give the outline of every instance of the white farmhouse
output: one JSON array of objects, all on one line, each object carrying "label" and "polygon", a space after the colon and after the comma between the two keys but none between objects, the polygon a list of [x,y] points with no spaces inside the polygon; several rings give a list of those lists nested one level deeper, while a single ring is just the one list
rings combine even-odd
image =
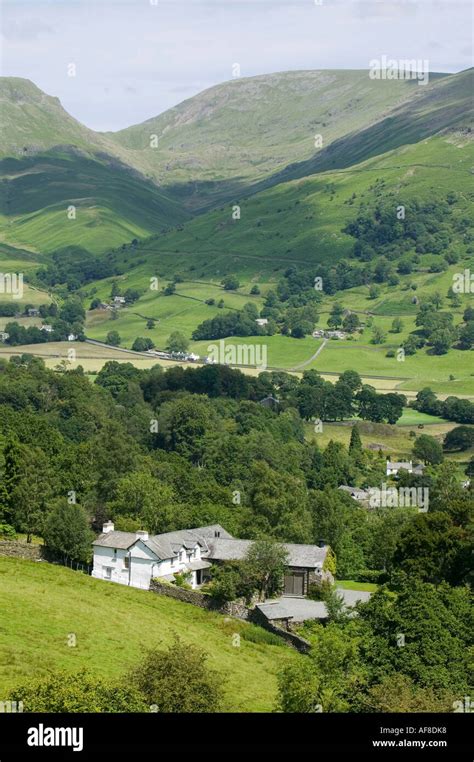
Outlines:
[{"label": "white farmhouse", "polygon": [[386,476],[397,476],[400,470],[406,470],[409,474],[422,475],[425,467],[421,464],[414,466],[412,460],[403,462],[399,462],[391,461],[387,458],[386,465]]},{"label": "white farmhouse", "polygon": [[[198,588],[208,577],[211,562],[218,564],[244,559],[252,541],[234,538],[219,524],[151,536],[145,531],[129,532],[115,531],[113,523],[109,521],[104,524],[102,534],[93,542],[93,577],[107,580],[144,589],[149,589],[151,580],[156,579],[171,583],[176,582],[175,573],[187,574],[189,584],[193,589]],[[283,544],[288,554],[288,565],[284,577],[284,591],[287,596],[305,597],[312,582],[332,577],[323,567],[329,547],[322,542],[318,545]]]}]

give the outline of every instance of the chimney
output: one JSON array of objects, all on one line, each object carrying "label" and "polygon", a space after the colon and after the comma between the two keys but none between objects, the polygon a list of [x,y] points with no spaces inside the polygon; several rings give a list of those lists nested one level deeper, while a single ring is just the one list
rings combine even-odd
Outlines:
[{"label": "chimney", "polygon": [[220,536],[220,532],[219,530],[215,530],[214,534],[215,538],[219,538]]},{"label": "chimney", "polygon": [[148,540],[149,536],[148,532],[143,530],[139,530],[137,531],[136,532],[136,539],[139,540],[141,540],[140,539],[144,541]]},{"label": "chimney", "polygon": [[103,524],[103,533],[107,533],[115,531],[114,530],[114,525],[112,521],[108,521]]},{"label": "chimney", "polygon": [[320,548],[324,548],[326,544],[324,539],[320,538],[317,542],[317,546]]}]

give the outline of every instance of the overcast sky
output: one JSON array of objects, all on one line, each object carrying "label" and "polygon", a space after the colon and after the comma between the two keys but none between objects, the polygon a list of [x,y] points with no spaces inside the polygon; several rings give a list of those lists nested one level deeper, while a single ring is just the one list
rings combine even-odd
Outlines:
[{"label": "overcast sky", "polygon": [[[147,119],[212,85],[232,78],[232,64],[240,64],[242,77],[286,70],[336,68],[368,68],[369,59],[382,57],[428,59],[430,71],[459,71],[472,65],[471,53],[472,13],[470,0],[321,0],[246,0],[3,0],[2,37],[2,75],[29,78],[50,95],[58,96],[66,110],[86,125],[96,130],[115,130]],[[68,77],[68,66],[73,62],[76,67],[76,77]]]}]

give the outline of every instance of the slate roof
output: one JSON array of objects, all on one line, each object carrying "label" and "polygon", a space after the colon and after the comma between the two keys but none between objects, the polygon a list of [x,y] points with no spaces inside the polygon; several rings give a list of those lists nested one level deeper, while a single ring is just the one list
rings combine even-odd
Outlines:
[{"label": "slate roof", "polygon": [[193,549],[199,542],[205,555],[208,551],[208,541],[215,536],[215,532],[219,532],[221,537],[231,538],[232,536],[218,524],[189,530],[182,530],[151,536],[146,540],[137,537],[135,532],[128,532],[114,531],[101,534],[92,544],[96,546],[109,547],[120,549],[129,549],[138,539],[142,539],[145,546],[154,553],[156,557],[162,560],[176,557],[179,551],[183,546],[188,549]]},{"label": "slate roof", "polygon": [[[102,534],[94,541],[93,546],[109,547],[120,549],[129,549],[140,539],[147,548],[160,560],[176,557],[183,546],[188,549],[193,549],[198,542],[201,547],[203,557],[213,560],[239,560],[244,558],[253,541],[247,540],[235,539],[219,523],[208,526],[182,530],[151,536],[146,540],[137,537],[135,532],[114,531]],[[313,568],[321,566],[326,556],[327,547],[319,547],[315,545],[291,544],[283,544],[289,555],[288,565],[292,567]]]},{"label": "slate roof", "polygon": [[[321,548],[315,545],[293,544],[285,544],[284,542],[283,546],[288,552],[288,566],[307,568],[315,568],[323,563],[327,553],[327,546]],[[214,538],[210,543],[210,551],[208,558],[215,560],[240,560],[244,558],[253,541],[249,540],[218,538]]]}]

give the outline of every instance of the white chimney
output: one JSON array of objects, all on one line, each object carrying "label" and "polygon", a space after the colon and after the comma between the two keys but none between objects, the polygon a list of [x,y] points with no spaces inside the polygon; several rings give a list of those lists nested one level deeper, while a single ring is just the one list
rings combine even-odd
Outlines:
[{"label": "white chimney", "polygon": [[107,533],[115,531],[114,530],[114,525],[112,521],[108,521],[103,524],[103,533]]},{"label": "white chimney", "polygon": [[136,539],[138,540],[140,539],[144,541],[148,540],[149,536],[148,532],[143,530],[140,530],[136,531]]}]

